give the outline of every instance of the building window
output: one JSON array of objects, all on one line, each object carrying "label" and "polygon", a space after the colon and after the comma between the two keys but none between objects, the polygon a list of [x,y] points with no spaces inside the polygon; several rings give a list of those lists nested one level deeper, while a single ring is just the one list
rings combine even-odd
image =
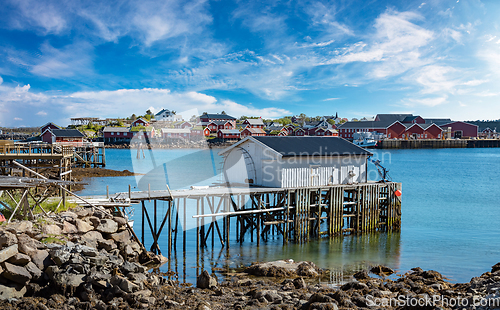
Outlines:
[{"label": "building window", "polygon": [[427,138],[427,134],[425,134],[425,138]]},{"label": "building window", "polygon": [[114,135],[114,132],[112,132],[111,135]]}]

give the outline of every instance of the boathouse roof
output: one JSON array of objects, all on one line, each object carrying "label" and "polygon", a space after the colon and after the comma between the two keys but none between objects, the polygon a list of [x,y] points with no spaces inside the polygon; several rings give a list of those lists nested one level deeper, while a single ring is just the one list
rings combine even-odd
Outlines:
[{"label": "boathouse roof", "polygon": [[346,156],[360,155],[371,156],[372,153],[342,138],[336,137],[317,137],[307,136],[303,137],[293,136],[255,136],[251,137],[248,137],[218,153],[221,155],[238,146],[250,140],[251,141],[262,144],[280,154],[284,157],[291,157],[330,156]]},{"label": "boathouse roof", "polygon": [[57,137],[68,137],[72,138],[77,137],[85,137],[85,135],[83,133],[76,129],[50,129],[49,131]]}]

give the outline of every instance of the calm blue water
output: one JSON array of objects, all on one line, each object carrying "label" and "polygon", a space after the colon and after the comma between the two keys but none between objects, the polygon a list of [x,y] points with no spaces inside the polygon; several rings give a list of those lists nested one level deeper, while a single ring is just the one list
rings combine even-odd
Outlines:
[{"label": "calm blue water", "polygon": [[[290,258],[297,260],[312,260],[321,267],[336,270],[353,270],[372,264],[385,264],[403,273],[416,266],[439,271],[453,281],[466,283],[473,277],[490,270],[491,266],[500,261],[500,249],[498,241],[500,226],[497,222],[500,218],[500,177],[500,149],[484,149],[378,150],[373,151],[388,169],[393,181],[403,182],[402,229],[400,233],[378,234],[319,240],[303,245],[290,244],[284,247],[279,237],[263,243],[258,249],[255,243],[246,242],[241,246],[233,240],[228,253],[215,243],[213,250],[210,242],[207,250],[200,254],[200,264],[204,267],[235,267],[249,264],[254,261],[261,261]],[[217,154],[217,150],[162,150],[146,151],[143,158],[138,159],[135,151],[110,149],[106,151],[107,168],[119,170],[127,169],[146,175],[135,177],[103,178],[93,178],[81,195],[105,194],[108,184],[110,193],[127,191],[130,183],[135,190],[142,189],[166,189],[166,182],[173,189],[185,188],[192,184],[203,185],[221,181],[220,176],[215,176],[221,167],[221,159]],[[182,249],[182,228],[179,229],[179,237],[174,259],[162,267],[163,272],[169,269],[177,271],[181,280],[193,282],[196,275],[196,235],[191,217],[194,213],[193,206],[188,212],[186,252]],[[135,231],[140,235],[140,207],[135,213]],[[166,233],[160,241],[160,247],[167,251]],[[158,209],[160,213],[166,211],[166,203],[159,202]],[[146,246],[150,246],[152,242],[146,231]],[[372,165],[372,171],[369,175],[373,178],[376,174]]]}]

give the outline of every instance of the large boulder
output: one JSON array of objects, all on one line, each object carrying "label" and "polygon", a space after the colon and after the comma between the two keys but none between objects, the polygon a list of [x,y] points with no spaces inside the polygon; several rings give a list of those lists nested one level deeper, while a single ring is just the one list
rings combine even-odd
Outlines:
[{"label": "large boulder", "polygon": [[112,239],[116,242],[125,243],[129,241],[130,241],[131,237],[130,231],[126,230],[118,233],[111,234],[111,239]]},{"label": "large boulder", "polygon": [[21,222],[11,223],[7,229],[8,230],[13,233],[16,234],[26,233],[29,234],[32,232],[33,228],[33,223],[30,221],[19,221]]},{"label": "large boulder", "polygon": [[6,261],[18,253],[18,245],[16,244],[14,244],[10,246],[1,250],[0,251],[0,263]]},{"label": "large boulder", "polygon": [[209,274],[207,270],[204,270],[197,278],[197,287],[203,289],[205,289],[215,287],[217,286],[217,279]]},{"label": "large boulder", "polygon": [[59,235],[62,233],[62,229],[57,225],[51,224],[47,225],[44,225],[42,228],[42,233],[46,234],[47,235]]},{"label": "large boulder", "polygon": [[67,234],[75,234],[79,232],[77,227],[69,222],[64,220],[63,225],[62,233]]},{"label": "large boulder", "polygon": [[75,213],[70,211],[66,211],[59,213],[59,216],[65,221],[67,221],[71,223],[75,223],[75,221],[78,217],[79,216]]},{"label": "large boulder", "polygon": [[98,231],[102,233],[106,233],[111,234],[117,232],[118,228],[118,223],[111,219],[102,219],[96,229]]},{"label": "large boulder", "polygon": [[24,266],[30,262],[31,260],[29,256],[25,254],[19,253],[15,254],[15,255],[8,259],[8,262],[15,265]]},{"label": "large boulder", "polygon": [[0,248],[7,247],[17,243],[17,239],[16,234],[12,233],[8,231],[5,231],[0,234]]},{"label": "large boulder", "polygon": [[4,270],[2,274],[3,277],[17,283],[24,285],[26,285],[32,278],[31,274],[23,267],[18,266],[11,264],[7,262],[3,262],[2,266]]},{"label": "large boulder", "polygon": [[8,285],[0,284],[0,300],[8,300],[12,298],[16,298],[17,299],[21,298],[25,295],[26,291],[27,290],[25,286],[17,284],[12,284]]},{"label": "large boulder", "polygon": [[31,261],[41,270],[45,270],[48,266],[52,264],[52,261],[49,252],[46,250],[34,250],[29,256],[31,257]]},{"label": "large boulder", "polygon": [[94,229],[94,227],[90,224],[85,221],[84,221],[80,219],[76,219],[76,221],[75,221],[78,232],[83,234],[88,232]]},{"label": "large boulder", "polygon": [[31,274],[33,279],[39,279],[43,274],[43,272],[31,261],[27,263],[25,267],[27,271]]},{"label": "large boulder", "polygon": [[81,236],[80,241],[87,246],[97,248],[98,242],[98,241],[103,240],[104,240],[101,233],[97,231],[90,231]]}]

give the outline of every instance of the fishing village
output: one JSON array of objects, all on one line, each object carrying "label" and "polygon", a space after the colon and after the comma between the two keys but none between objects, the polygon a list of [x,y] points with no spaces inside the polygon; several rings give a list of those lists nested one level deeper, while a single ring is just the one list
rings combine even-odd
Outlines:
[{"label": "fishing village", "polygon": [[8,0],[0,6],[0,304],[0,309],[70,310],[171,309],[213,310],[280,309],[384,309],[481,310],[500,309],[500,206],[500,104],[500,36],[498,24],[500,2],[488,0],[420,1],[373,0],[369,1],[313,0],[278,1],[134,0],[104,1]]},{"label": "fishing village", "polygon": [[[376,119],[393,117],[390,121],[404,129],[397,138],[387,138],[395,132],[390,125],[383,134],[376,130],[380,121],[359,121],[355,123],[331,124],[328,129],[292,130],[284,125],[277,134],[267,134],[261,118],[245,119],[239,129],[220,129],[214,126],[234,126],[234,118],[223,114],[203,114],[196,125],[180,120],[162,122],[161,136],[154,138],[155,124],[140,117],[128,127],[103,127],[104,141],[89,139],[76,128],[64,129],[52,123],[41,126],[39,136],[28,137],[28,142],[1,141],[0,158],[2,176],[0,182],[2,213],[0,258],[2,262],[1,300],[17,300],[16,307],[106,309],[132,307],[217,309],[228,306],[236,309],[259,308],[348,309],[372,306],[371,297],[416,297],[426,292],[440,293],[444,301],[447,297],[479,298],[466,291],[490,282],[498,268],[469,284],[451,284],[438,272],[415,269],[395,280],[387,277],[396,272],[383,264],[340,276],[309,261],[299,262],[284,258],[278,261],[255,263],[237,270],[223,264],[217,268],[205,265],[203,254],[210,251],[229,258],[230,247],[246,247],[249,242],[259,246],[271,239],[281,240],[282,245],[303,244],[320,239],[337,239],[349,235],[399,232],[404,209],[402,184],[391,180],[387,170],[369,149],[381,144],[388,148],[406,148],[400,143],[421,142],[410,148],[497,147],[494,131],[487,137],[481,136],[477,126],[461,122],[449,123],[445,132],[434,123],[409,123],[405,120],[421,118],[404,115],[377,115]],[[110,193],[108,185],[105,195],[83,196],[75,193],[71,188],[82,188],[81,179],[73,177],[73,171],[103,171],[102,176],[117,176],[105,169],[107,144],[126,144],[132,157],[143,160],[152,148],[188,147],[208,140],[203,132],[214,132],[223,137],[227,130],[249,134],[238,138],[220,138],[204,147],[215,149],[223,159],[220,173],[225,180],[221,183],[184,189],[151,189],[151,182],[146,189]],[[186,285],[186,259],[195,260],[196,283]],[[378,173],[376,180],[368,179],[370,164]],[[429,133],[409,134],[414,127],[429,129]],[[337,279],[335,287],[323,284],[322,279]],[[373,135],[379,138],[376,143],[364,148],[359,144],[373,141]],[[88,127],[94,119],[77,120]],[[364,137],[359,143],[349,142],[350,138]],[[184,260],[183,272],[177,271],[180,260]],[[200,138],[196,136],[196,126],[201,126]],[[131,208],[140,215],[131,219]],[[134,133],[130,139],[122,128]],[[468,136],[454,139],[459,132]],[[472,141],[490,141],[467,145]],[[189,230],[188,221],[196,224]],[[188,259],[188,252],[197,254]]]}]

